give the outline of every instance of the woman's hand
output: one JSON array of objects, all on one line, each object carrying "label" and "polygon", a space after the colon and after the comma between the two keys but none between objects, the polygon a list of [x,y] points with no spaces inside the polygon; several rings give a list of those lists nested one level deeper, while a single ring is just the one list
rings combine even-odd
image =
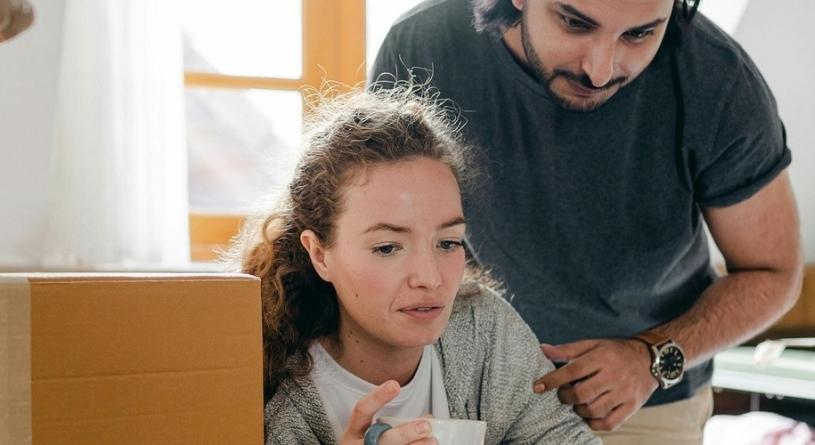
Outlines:
[{"label": "woman's hand", "polygon": [[[370,393],[361,399],[356,404],[340,441],[340,445],[363,445],[365,433],[372,423],[375,414],[398,395],[400,388],[396,381],[391,380],[379,386]],[[436,439],[430,437],[431,427],[428,421],[422,419],[406,423],[390,429],[383,433],[379,440],[377,445],[437,445]]]}]

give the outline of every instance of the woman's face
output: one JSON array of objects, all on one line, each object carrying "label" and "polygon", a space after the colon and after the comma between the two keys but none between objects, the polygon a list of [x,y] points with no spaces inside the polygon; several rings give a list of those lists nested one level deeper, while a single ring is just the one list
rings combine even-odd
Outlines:
[{"label": "woman's face", "polygon": [[341,341],[349,341],[348,334],[356,341],[363,341],[389,348],[413,348],[435,342],[441,335],[447,324],[464,269],[465,257],[462,244],[465,228],[458,184],[450,169],[443,163],[426,157],[414,160],[380,164],[359,170],[344,190],[342,209],[335,222],[335,244],[315,255],[309,248],[316,269],[323,279],[332,283],[338,295],[341,311]]}]

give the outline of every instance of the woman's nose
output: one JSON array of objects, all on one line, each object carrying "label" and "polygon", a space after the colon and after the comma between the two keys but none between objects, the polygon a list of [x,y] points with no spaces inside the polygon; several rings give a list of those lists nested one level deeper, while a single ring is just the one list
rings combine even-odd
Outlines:
[{"label": "woman's nose", "polygon": [[424,288],[430,290],[438,288],[441,284],[441,274],[438,267],[436,256],[431,251],[416,254],[411,262],[411,272],[409,276],[409,286],[416,288]]}]

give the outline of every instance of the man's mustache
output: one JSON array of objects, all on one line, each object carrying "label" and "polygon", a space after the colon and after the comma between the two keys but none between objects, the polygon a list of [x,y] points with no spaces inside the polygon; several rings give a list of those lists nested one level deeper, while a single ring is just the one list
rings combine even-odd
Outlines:
[{"label": "man's mustache", "polygon": [[622,84],[627,81],[627,77],[623,76],[614,78],[601,87],[594,86],[589,76],[585,73],[579,75],[569,71],[560,69],[556,69],[553,73],[552,79],[558,76],[560,76],[578,83],[585,88],[593,90],[606,90],[618,84]]}]

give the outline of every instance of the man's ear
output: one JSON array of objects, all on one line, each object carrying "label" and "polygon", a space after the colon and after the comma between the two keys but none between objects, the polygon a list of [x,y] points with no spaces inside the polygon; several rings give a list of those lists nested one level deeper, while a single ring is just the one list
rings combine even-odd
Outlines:
[{"label": "man's ear", "polygon": [[301,233],[300,238],[301,243],[308,253],[312,264],[317,273],[324,281],[331,282],[329,270],[325,260],[325,248],[316,233],[311,230],[306,230]]},{"label": "man's ear", "polygon": [[512,0],[513,6],[520,11],[522,11],[524,6],[525,0]]}]

